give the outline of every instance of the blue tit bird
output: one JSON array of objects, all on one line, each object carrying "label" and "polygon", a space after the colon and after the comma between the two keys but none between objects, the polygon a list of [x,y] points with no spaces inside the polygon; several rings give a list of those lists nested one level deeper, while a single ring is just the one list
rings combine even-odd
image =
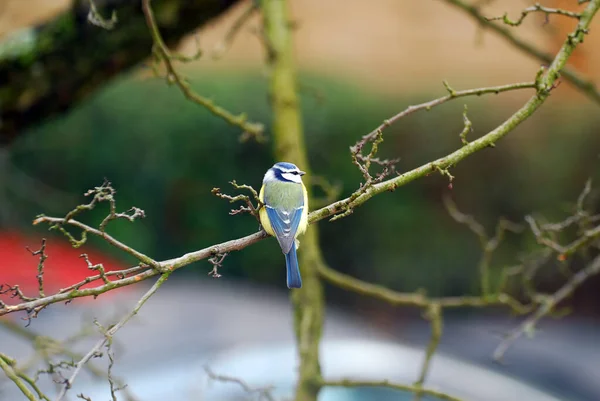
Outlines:
[{"label": "blue tit bird", "polygon": [[298,264],[296,251],[299,244],[295,238],[306,231],[308,224],[308,198],[306,189],[301,178],[305,173],[292,163],[280,162],[273,165],[265,174],[259,196],[264,205],[259,212],[260,222],[265,231],[276,238],[285,256],[288,288],[301,288],[302,282]]}]

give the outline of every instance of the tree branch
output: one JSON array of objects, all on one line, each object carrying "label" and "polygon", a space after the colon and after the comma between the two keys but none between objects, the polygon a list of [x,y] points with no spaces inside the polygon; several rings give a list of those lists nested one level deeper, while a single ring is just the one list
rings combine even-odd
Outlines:
[{"label": "tree branch", "polygon": [[[33,401],[38,401],[38,398],[46,401],[50,401],[39,389],[33,380],[29,378],[22,378],[23,375],[18,373],[16,369],[15,370],[16,361],[4,354],[0,353],[0,367],[4,372],[7,378],[11,380],[19,389],[28,400]],[[24,382],[24,381],[30,385],[38,393],[38,397],[30,390]]]},{"label": "tree branch", "polygon": [[460,399],[436,390],[426,388],[422,388],[416,385],[410,385],[394,383],[386,380],[380,381],[363,381],[357,380],[346,379],[338,381],[322,381],[320,386],[335,387],[385,387],[401,391],[416,393],[420,393],[438,398],[438,399],[448,401],[463,401]]},{"label": "tree branch", "polygon": [[[73,7],[49,22],[34,28],[14,33],[12,41],[28,43],[18,46],[18,50],[0,55],[0,80],[3,89],[0,93],[0,145],[7,144],[30,127],[69,110],[72,106],[87,98],[113,77],[136,66],[148,58],[148,52],[152,45],[152,39],[147,31],[144,16],[140,11],[140,0],[111,0],[105,8],[119,17],[119,22],[113,30],[108,32],[88,22],[89,2],[75,2]],[[222,15],[240,0],[154,0],[159,17],[157,24],[163,33],[166,46],[174,46],[191,31]],[[104,9],[98,5],[99,11]]]},{"label": "tree branch", "polygon": [[407,293],[398,292],[376,284],[368,283],[332,269],[326,266],[321,266],[319,272],[323,278],[342,289],[381,300],[393,306],[412,306],[426,309],[435,304],[442,308],[458,308],[467,307],[480,308],[492,306],[507,306],[513,311],[518,314],[528,313],[531,308],[520,303],[509,295],[503,293],[497,294],[490,294],[486,296],[471,296],[430,298],[421,292]]},{"label": "tree branch", "polygon": [[446,208],[451,217],[457,222],[465,225],[477,236],[483,251],[479,264],[480,282],[480,290],[485,297],[491,293],[489,276],[489,271],[492,255],[496,250],[502,241],[506,231],[510,231],[514,233],[520,232],[524,229],[516,224],[508,221],[504,219],[500,219],[496,226],[494,237],[490,238],[486,232],[485,228],[471,216],[461,213],[449,196],[444,196],[443,201]]},{"label": "tree branch", "polygon": [[577,251],[600,237],[600,225],[588,230],[585,230],[582,235],[566,246],[561,245],[549,238],[545,237],[543,232],[539,228],[535,219],[531,216],[526,216],[526,219],[538,243],[547,246],[559,254],[559,259],[563,260]]},{"label": "tree branch", "polygon": [[495,360],[501,360],[508,348],[525,333],[532,333],[538,321],[552,312],[556,306],[569,296],[583,283],[589,278],[600,273],[600,256],[597,256],[589,265],[577,273],[554,294],[543,299],[542,304],[537,310],[518,327],[506,336],[502,342],[498,346],[494,352],[493,356]]},{"label": "tree branch", "polygon": [[[462,0],[440,0],[455,7],[466,13],[478,23],[481,27],[489,29],[502,37],[516,48],[546,64],[551,63],[553,59],[551,55],[540,50],[533,45],[515,36],[509,28],[501,26],[488,20],[481,12],[478,6],[468,4]],[[563,65],[561,73],[564,78],[572,84],[593,101],[600,103],[600,92],[593,81],[580,75],[577,71]],[[581,13],[582,18],[584,13]]]},{"label": "tree branch", "polygon": [[[249,136],[253,137],[258,141],[264,141],[263,133],[264,125],[257,123],[247,122],[247,116],[243,113],[237,116],[217,105],[212,101],[194,92],[186,80],[175,68],[173,62],[175,58],[184,61],[190,61],[183,57],[174,57],[163,40],[151,7],[150,0],[142,0],[142,7],[147,24],[153,40],[153,52],[156,58],[164,63],[167,71],[166,80],[170,83],[175,83],[179,88],[187,99],[204,107],[214,115],[224,120],[230,124],[241,128],[244,132],[243,139]],[[199,53],[191,59],[199,58]]]},{"label": "tree branch", "polygon": [[[351,149],[353,162],[361,172],[365,180],[364,184],[348,198],[336,204],[338,209],[331,221],[334,221],[347,216],[353,212],[352,204],[359,198],[364,195],[376,185],[382,183],[386,177],[395,171],[394,164],[399,160],[381,160],[375,157],[379,145],[383,140],[383,130],[404,117],[416,112],[424,110],[428,111],[432,108],[454,99],[470,96],[480,96],[486,94],[498,94],[503,92],[521,89],[536,89],[536,82],[528,82],[458,91],[454,90],[445,80],[444,85],[449,94],[431,101],[411,106],[399,113],[386,120],[371,132],[363,136]],[[373,177],[368,170],[372,162],[378,164],[384,169],[377,177]],[[367,143],[371,143],[371,152],[366,156],[361,153]],[[453,178],[446,169],[442,169],[440,165],[435,165],[436,170]],[[471,128],[471,124],[464,113],[463,118],[466,127]],[[464,145],[468,144],[463,136],[462,132],[460,136]]]},{"label": "tree branch", "polygon": [[216,381],[227,383],[233,383],[239,385],[246,393],[251,394],[257,394],[260,401],[263,399],[269,401],[275,401],[275,398],[272,393],[274,387],[256,388],[252,387],[241,379],[224,375],[217,374],[212,371],[209,367],[205,367],[205,371],[210,379]]},{"label": "tree branch", "polygon": [[520,26],[524,20],[530,13],[539,12],[545,14],[547,21],[550,14],[553,14],[578,19],[582,18],[580,13],[573,12],[561,9],[551,8],[545,7],[539,4],[532,5],[534,6],[526,8],[521,12],[521,16],[516,20],[512,20],[509,18],[507,13],[500,17],[486,18],[487,21],[493,21],[500,20],[504,23],[511,26]]},{"label": "tree branch", "polygon": [[104,338],[97,343],[76,365],[75,369],[69,379],[65,381],[64,385],[56,400],[57,401],[61,401],[65,396],[67,392],[72,386],[77,376],[88,361],[93,357],[97,357],[100,349],[106,344],[112,341],[112,338],[118,330],[120,330],[132,317],[136,315],[149,298],[164,284],[172,272],[167,272],[162,274],[160,278],[156,282],[140,299],[132,310],[124,316],[122,318],[118,323],[113,326],[104,333]]}]

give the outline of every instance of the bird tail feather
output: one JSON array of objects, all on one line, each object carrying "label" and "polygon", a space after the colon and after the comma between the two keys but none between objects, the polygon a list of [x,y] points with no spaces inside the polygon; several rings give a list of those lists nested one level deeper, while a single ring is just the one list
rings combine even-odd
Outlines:
[{"label": "bird tail feather", "polygon": [[285,255],[287,275],[287,284],[288,288],[301,288],[302,282],[298,264],[296,249],[296,245],[293,244],[289,252]]}]

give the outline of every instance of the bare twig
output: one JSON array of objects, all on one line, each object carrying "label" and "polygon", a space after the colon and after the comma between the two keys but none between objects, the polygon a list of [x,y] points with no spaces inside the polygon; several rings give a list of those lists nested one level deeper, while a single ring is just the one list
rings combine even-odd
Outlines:
[{"label": "bare twig", "polygon": [[[381,160],[375,157],[378,150],[378,146],[383,140],[383,130],[404,117],[421,110],[427,110],[451,100],[468,96],[480,96],[486,94],[497,94],[508,91],[522,89],[536,89],[536,82],[519,83],[492,87],[458,91],[452,89],[445,80],[444,85],[449,94],[443,97],[417,105],[412,106],[386,120],[375,129],[361,138],[350,150],[353,162],[361,172],[365,181],[349,198],[336,204],[339,209],[329,221],[334,221],[352,214],[353,208],[349,206],[379,184],[383,184],[383,180],[395,171],[394,166],[398,159],[386,160]],[[368,170],[372,163],[379,164],[383,170],[374,178]],[[439,163],[433,162],[432,167],[453,179],[446,167]],[[368,155],[363,155],[362,150],[370,142],[371,149]],[[394,190],[395,186],[389,189]]]},{"label": "bare twig", "polygon": [[170,270],[162,274],[156,282],[140,299],[132,310],[124,316],[122,318],[118,323],[113,326],[104,333],[104,338],[97,343],[76,365],[74,370],[68,380],[66,380],[56,400],[57,401],[61,401],[65,396],[67,392],[72,386],[77,376],[88,361],[93,358],[101,355],[100,350],[101,348],[111,341],[116,332],[122,328],[132,317],[136,315],[145,303],[162,285],[167,280],[171,273]]},{"label": "bare twig", "polygon": [[[542,51],[532,44],[525,41],[514,35],[510,28],[502,26],[488,20],[481,12],[478,5],[471,5],[462,0],[440,0],[446,3],[454,6],[466,13],[472,18],[483,28],[489,29],[499,35],[516,48],[546,64],[552,63],[553,58],[551,55]],[[600,92],[592,80],[582,76],[572,68],[564,66],[561,70],[561,75],[568,81],[580,90],[587,96],[595,102],[600,103]],[[584,13],[581,13],[583,19]]]},{"label": "bare twig", "polygon": [[444,204],[450,216],[457,222],[466,226],[477,236],[483,251],[479,264],[479,271],[482,295],[489,295],[491,291],[489,270],[492,256],[502,242],[506,231],[517,233],[521,232],[523,228],[517,224],[501,218],[497,223],[494,237],[489,237],[485,229],[481,224],[477,222],[473,216],[465,214],[459,211],[456,205],[447,194],[443,199]]},{"label": "bare twig", "polygon": [[48,257],[45,252],[46,246],[46,239],[43,237],[42,242],[40,249],[36,251],[33,251],[28,247],[25,248],[34,256],[39,255],[39,261],[37,271],[38,273],[36,277],[38,281],[38,291],[39,297],[45,297],[44,290],[44,283],[43,279],[44,271],[44,263]]},{"label": "bare twig", "polygon": [[257,394],[259,400],[275,401],[275,397],[271,394],[274,388],[272,386],[263,388],[254,388],[247,384],[246,382],[239,378],[222,375],[214,373],[208,366],[204,367],[205,371],[210,379],[213,380],[228,383],[233,383],[239,385],[246,393],[251,394]]},{"label": "bare twig", "polygon": [[507,335],[503,341],[497,347],[493,355],[495,360],[501,360],[503,356],[510,346],[525,333],[532,333],[537,322],[545,316],[551,313],[555,307],[573,293],[575,289],[591,277],[600,273],[600,256],[597,256],[589,265],[577,273],[554,294],[544,298],[541,306],[517,328]]},{"label": "bare twig", "polygon": [[466,137],[468,133],[473,131],[472,124],[467,115],[467,113],[468,109],[466,103],[464,106],[463,117],[463,121],[464,127],[459,136],[463,145],[468,145],[468,141],[467,141]]},{"label": "bare twig", "polygon": [[591,243],[600,237],[600,225],[588,230],[585,230],[582,235],[570,243],[564,246],[545,236],[543,232],[540,229],[535,219],[531,216],[526,216],[525,219],[529,225],[539,244],[544,245],[552,249],[559,254],[558,257],[560,260],[564,260],[569,256]]},{"label": "bare twig", "polygon": [[237,209],[233,209],[230,211],[230,215],[236,215],[242,213],[250,213],[259,221],[259,214],[258,212],[263,205],[262,201],[260,201],[259,195],[253,187],[243,184],[236,184],[238,183],[234,180],[229,183],[238,190],[247,190],[251,192],[254,201],[257,205],[256,207],[249,196],[241,194],[236,196],[232,196],[222,193],[220,188],[212,188],[211,193],[216,196],[223,199],[229,200],[230,203],[240,202],[244,202],[247,206],[241,206]]},{"label": "bare twig", "polygon": [[223,108],[217,105],[211,100],[201,96],[194,91],[186,80],[176,69],[173,64],[174,57],[164,42],[156,21],[150,4],[150,0],[142,0],[142,8],[154,42],[154,46],[153,51],[156,58],[164,63],[167,71],[167,81],[171,83],[175,83],[180,89],[186,98],[197,104],[201,105],[214,115],[221,118],[230,124],[238,127],[260,142],[264,140],[263,132],[265,127],[261,124],[247,121],[247,116],[243,113],[236,116]]},{"label": "bare twig", "polygon": [[212,270],[208,273],[208,275],[214,278],[221,278],[221,274],[217,270],[222,267],[222,264],[225,258],[228,254],[226,253],[222,253],[224,254],[217,254],[213,256],[214,257],[208,259],[208,262],[213,266]]},{"label": "bare twig", "polygon": [[79,256],[84,259],[90,270],[98,271],[100,277],[105,284],[109,284],[110,282],[106,275],[104,268],[102,264],[99,264],[93,265],[89,259],[88,255],[87,254],[83,254]]},{"label": "bare twig", "polygon": [[[92,196],[91,202],[87,204],[83,204],[78,206],[67,214],[64,218],[52,218],[41,215],[36,218],[32,224],[36,225],[43,222],[51,223],[50,229],[57,229],[67,236],[73,247],[78,248],[86,242],[88,233],[101,237],[109,243],[119,249],[131,255],[146,265],[158,268],[156,261],[126,245],[106,233],[106,226],[109,221],[121,218],[127,219],[132,222],[138,218],[142,218],[145,216],[144,211],[133,206],[128,213],[119,213],[116,211],[115,190],[106,179],[102,185],[86,192],[84,196]],[[109,206],[109,213],[100,224],[98,230],[73,219],[82,212],[94,209],[100,202],[108,202]],[[80,240],[75,239],[64,227],[65,224],[74,226],[82,230],[82,236]]]},{"label": "bare twig", "polygon": [[423,392],[423,388],[430,366],[431,360],[437,349],[442,335],[443,325],[442,309],[441,309],[439,304],[432,302],[427,309],[425,315],[431,326],[431,337],[425,352],[425,356],[417,382],[413,384],[417,387],[415,394],[414,401],[419,401],[424,393]]},{"label": "bare twig", "polygon": [[114,355],[111,349],[111,340],[109,340],[106,345],[107,350],[107,354],[109,361],[107,372],[107,377],[109,384],[112,401],[117,401],[116,393],[126,388],[128,385],[119,385],[116,381],[112,374],[112,370],[114,366]]},{"label": "bare twig", "polygon": [[525,8],[521,13],[520,17],[516,20],[512,20],[508,17],[508,13],[506,13],[500,17],[486,18],[487,21],[491,21],[500,20],[504,23],[511,26],[519,26],[530,13],[539,12],[544,13],[547,21],[550,14],[552,14],[564,16],[577,19],[578,21],[581,17],[581,13],[573,12],[561,9],[545,7],[537,3],[530,7]]},{"label": "bare twig", "polygon": [[222,58],[225,53],[229,50],[235,39],[243,27],[250,19],[258,9],[257,1],[251,0],[250,3],[244,11],[234,22],[225,35],[222,41],[218,42],[214,49],[212,56],[214,59],[218,59]]},{"label": "bare twig", "polygon": [[[58,370],[62,368],[70,368],[75,365],[71,361],[83,359],[83,355],[76,352],[72,351],[72,347],[76,341],[87,337],[90,332],[87,326],[84,329],[63,341],[59,341],[49,337],[41,335],[29,329],[25,329],[15,322],[10,319],[0,319],[0,326],[9,332],[31,343],[38,353],[45,361],[48,365],[48,369],[38,370],[32,380],[35,384],[41,374],[47,374],[56,375]],[[85,368],[94,376],[98,378],[108,378],[108,373],[90,363],[88,363]],[[124,385],[122,380],[113,376],[113,381],[118,388],[123,388]],[[134,401],[135,397],[124,388],[125,392],[125,397],[127,400]],[[52,357],[64,357],[69,359],[66,361],[52,362]]]},{"label": "bare twig", "polygon": [[577,200],[575,207],[575,213],[562,221],[557,223],[548,223],[544,224],[540,227],[541,231],[550,232],[561,232],[574,224],[587,223],[594,223],[600,221],[600,215],[591,216],[584,208],[585,203],[592,190],[592,183],[591,179],[588,179],[584,187]]}]

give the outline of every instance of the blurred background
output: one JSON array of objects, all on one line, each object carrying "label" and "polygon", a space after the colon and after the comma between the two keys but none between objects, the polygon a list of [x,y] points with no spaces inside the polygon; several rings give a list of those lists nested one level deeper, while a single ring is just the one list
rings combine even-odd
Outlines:
[{"label": "blurred background", "polygon": [[[36,261],[24,247],[38,248],[42,237],[48,238],[47,287],[57,289],[87,275],[84,262],[77,257],[85,250],[94,263],[103,262],[106,266],[125,267],[134,262],[104,243],[91,238],[83,251],[71,249],[64,237],[31,224],[37,214],[61,216],[85,200],[83,193],[109,179],[117,190],[117,206],[124,211],[134,205],[146,211],[146,218],[133,224],[119,221],[110,224],[109,231],[122,241],[160,261],[256,231],[257,223],[251,216],[229,216],[230,204],[209,194],[214,186],[231,193],[228,181],[233,179],[259,188],[265,171],[272,165],[271,143],[240,142],[240,131],[186,100],[179,91],[155,76],[145,62],[98,84],[66,110],[15,131],[0,149],[0,282],[19,284],[27,291],[36,291]],[[539,111],[493,148],[477,153],[452,170],[455,180],[451,192],[446,178],[433,175],[371,200],[349,217],[332,223],[320,222],[321,244],[326,261],[334,269],[396,290],[411,292],[423,288],[433,295],[477,294],[478,286],[477,264],[482,251],[476,236],[450,218],[441,200],[449,192],[461,210],[473,215],[492,233],[500,216],[521,223],[525,214],[538,213],[554,221],[567,216],[588,178],[600,178],[600,107],[564,81]],[[340,198],[356,190],[362,177],[351,162],[348,148],[383,120],[408,106],[445,95],[442,79],[457,90],[532,80],[541,63],[475,23],[467,14],[443,1],[351,0],[291,0],[303,117],[312,172],[341,187]],[[216,60],[211,54],[249,4],[242,0],[208,24],[185,35],[178,48],[183,54],[193,54],[198,46],[205,52],[197,61],[180,66],[195,90],[233,112],[246,112],[251,120],[270,124],[265,53],[259,37],[260,21],[257,15],[249,20],[224,56]],[[471,138],[483,135],[506,119],[532,94],[528,90],[455,101],[430,111],[410,116],[386,131],[382,155],[402,158],[397,169],[404,172],[459,148],[464,104],[474,127]],[[414,310],[398,309],[327,286],[328,304],[383,336],[420,346],[427,341],[428,329]],[[460,311],[450,318],[442,351],[485,365],[503,332],[518,322],[503,311]],[[278,302],[286,302],[283,260],[275,241],[266,240],[227,257],[219,281],[268,290]],[[569,301],[572,317],[551,324],[565,335],[553,337],[549,328],[543,332],[552,346],[565,349],[562,361],[578,347],[584,350],[572,363],[598,357],[597,344],[568,336],[584,333],[592,338],[600,333],[600,279],[589,279]],[[0,0],[0,64],[15,51],[15,43],[34,35],[37,28],[70,11],[71,0]],[[518,367],[487,366],[497,371],[518,375],[571,400],[600,400],[596,376],[576,376],[568,366],[542,374],[539,354],[524,346],[519,352],[532,352],[532,358],[519,359]],[[512,32],[551,54],[556,51],[575,24],[571,19],[533,15]],[[583,47],[577,49],[569,64],[600,85],[600,22],[595,20]],[[536,243],[531,234],[509,235],[493,258],[493,277],[497,285],[503,267],[516,264]],[[515,19],[529,2],[518,0],[480,2],[485,16],[508,14]],[[175,276],[206,285],[224,285],[207,276],[211,265],[202,261],[176,272]],[[540,289],[555,290],[566,280],[559,270],[546,272],[539,280]],[[97,225],[107,213],[99,207],[86,214],[85,221]],[[548,0],[543,5],[576,9],[575,1]],[[9,89],[9,80],[0,83],[0,90]],[[478,346],[464,347],[464,337]]]}]

